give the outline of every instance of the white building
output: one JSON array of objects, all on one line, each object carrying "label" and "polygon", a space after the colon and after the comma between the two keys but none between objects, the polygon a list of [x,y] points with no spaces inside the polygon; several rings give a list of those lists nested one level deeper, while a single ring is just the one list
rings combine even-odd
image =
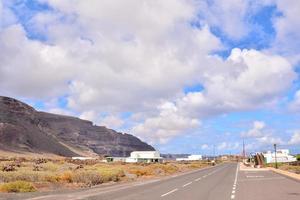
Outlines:
[{"label": "white building", "polygon": [[[276,151],[277,162],[293,162],[297,160],[295,156],[289,155],[289,150],[287,149],[280,149]],[[266,152],[264,152],[263,155],[265,159],[265,162],[268,163],[275,163],[275,153],[270,151]]]},{"label": "white building", "polygon": [[142,162],[147,163],[162,162],[163,159],[158,151],[132,151],[130,157],[106,157],[104,161],[105,162],[120,162],[133,163]]},{"label": "white building", "polygon": [[176,161],[197,161],[202,160],[202,155],[191,155],[186,158],[176,158]]},{"label": "white building", "polygon": [[107,157],[102,161],[107,162],[125,162],[126,161],[126,157]]},{"label": "white building", "polygon": [[150,163],[157,162],[161,162],[163,158],[161,157],[159,152],[157,151],[132,151],[130,157],[126,158],[126,161],[124,162],[131,163],[141,162]]},{"label": "white building", "polygon": [[72,157],[72,160],[84,160],[82,161],[87,160],[96,160],[96,158],[90,157]]}]

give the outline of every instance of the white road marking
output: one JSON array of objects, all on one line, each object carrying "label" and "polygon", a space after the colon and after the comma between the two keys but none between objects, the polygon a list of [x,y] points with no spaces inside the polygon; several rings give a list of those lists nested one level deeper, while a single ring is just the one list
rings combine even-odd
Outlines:
[{"label": "white road marking", "polygon": [[202,177],[195,179],[195,181],[198,181],[202,179]]},{"label": "white road marking", "polygon": [[172,193],[176,192],[178,189],[177,188],[175,189],[170,191],[160,196],[163,197]]},{"label": "white road marking", "polygon": [[193,183],[191,182],[185,184],[181,187],[185,187]]},{"label": "white road marking", "polygon": [[238,174],[238,168],[239,170],[238,166],[240,165],[237,165],[235,177],[232,191],[231,198],[231,199],[235,199],[235,195],[234,195],[236,191],[237,180]]},{"label": "white road marking", "polygon": [[248,176],[248,175],[245,177],[250,178],[263,178],[265,177],[260,175],[252,176]]},{"label": "white road marking", "polygon": [[242,179],[238,181],[240,182],[255,181],[265,181],[276,180],[287,179],[284,177],[273,177],[271,178],[258,178],[246,179]]}]

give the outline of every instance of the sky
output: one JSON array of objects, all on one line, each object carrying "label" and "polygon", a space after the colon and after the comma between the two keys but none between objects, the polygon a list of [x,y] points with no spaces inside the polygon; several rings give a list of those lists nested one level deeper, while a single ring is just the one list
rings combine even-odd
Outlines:
[{"label": "sky", "polygon": [[0,95],[13,97],[28,103],[38,110],[66,115],[71,115],[93,121],[94,125],[106,126],[115,130],[132,134],[150,144],[163,153],[224,154],[238,154],[242,152],[242,144],[244,139],[247,153],[272,149],[275,142],[279,148],[288,148],[294,153],[300,153],[300,82],[299,78],[300,56],[300,0],[294,0],[110,0],[9,0],[0,0]]}]

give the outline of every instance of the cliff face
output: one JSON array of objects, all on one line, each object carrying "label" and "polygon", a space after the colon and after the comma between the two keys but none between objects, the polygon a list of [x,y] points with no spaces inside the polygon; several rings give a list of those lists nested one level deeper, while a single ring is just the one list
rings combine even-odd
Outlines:
[{"label": "cliff face", "polygon": [[65,156],[74,156],[95,153],[103,155],[120,156],[128,156],[131,151],[140,150],[154,150],[154,148],[131,135],[119,133],[111,129],[101,126],[94,126],[92,122],[73,117],[59,115],[36,111],[35,109],[17,100],[7,97],[0,97],[0,150],[17,152],[50,153]]}]

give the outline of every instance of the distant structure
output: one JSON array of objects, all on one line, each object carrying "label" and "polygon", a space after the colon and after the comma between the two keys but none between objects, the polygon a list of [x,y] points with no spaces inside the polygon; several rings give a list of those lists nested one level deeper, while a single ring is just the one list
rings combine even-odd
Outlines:
[{"label": "distant structure", "polygon": [[158,163],[163,161],[163,159],[160,155],[160,152],[156,151],[133,151],[132,153],[131,151],[130,157],[106,157],[105,162],[118,162],[135,163]]},{"label": "distant structure", "polygon": [[72,157],[72,160],[96,160],[96,158],[90,157]]},{"label": "distant structure", "polygon": [[[280,149],[276,151],[277,162],[279,163],[284,162],[293,162],[297,160],[296,157],[289,154],[289,150],[287,149]],[[267,151],[268,152],[263,152],[264,159],[267,164],[270,163],[275,163],[275,152]]]},{"label": "distant structure", "polygon": [[186,158],[176,158],[176,161],[197,161],[202,160],[202,155],[191,155]]}]

